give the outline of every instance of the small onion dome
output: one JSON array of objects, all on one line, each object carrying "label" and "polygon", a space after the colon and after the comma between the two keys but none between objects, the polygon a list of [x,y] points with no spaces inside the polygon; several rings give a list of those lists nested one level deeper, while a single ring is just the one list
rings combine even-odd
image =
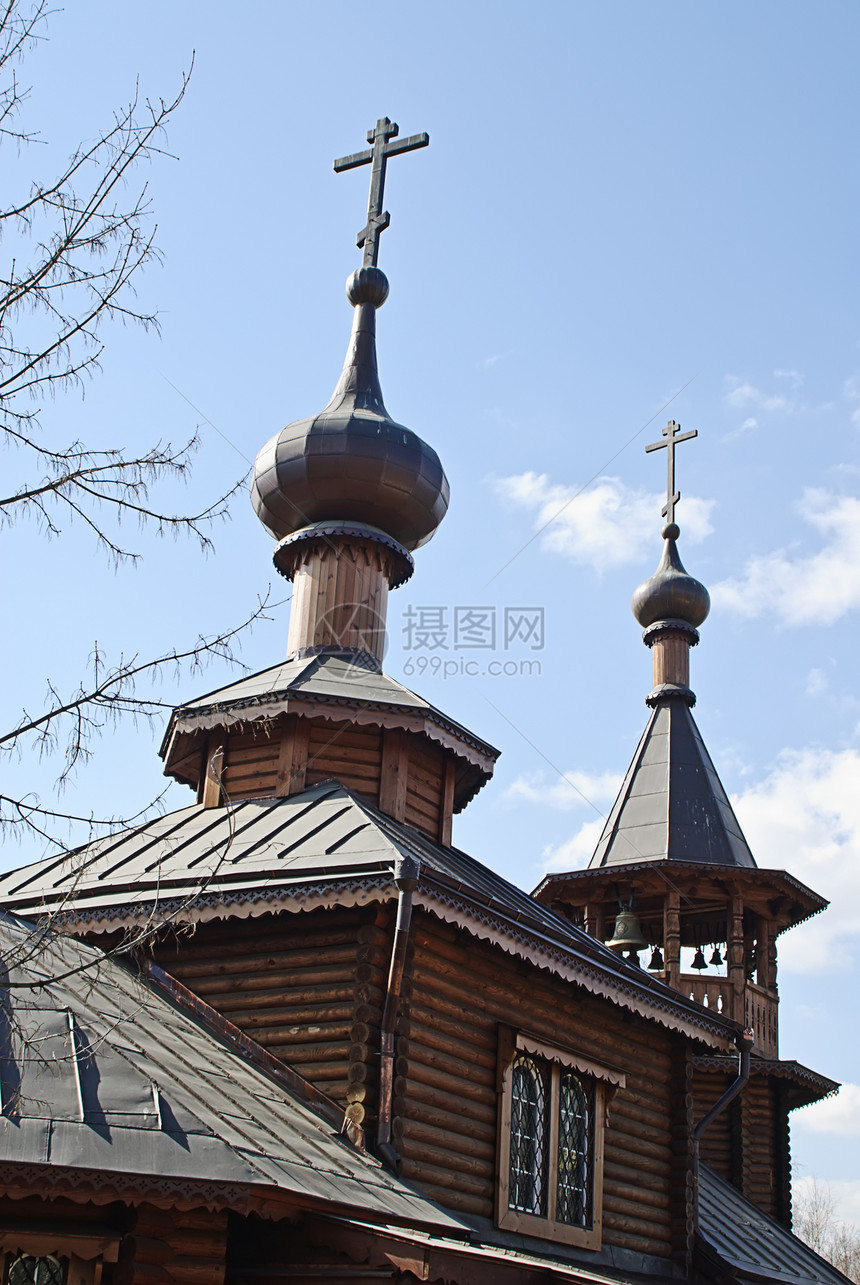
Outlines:
[{"label": "small onion dome", "polygon": [[632,598],[632,610],[638,622],[644,629],[662,620],[679,620],[696,629],[706,618],[710,609],[710,600],[707,588],[686,572],[678,553],[676,543],[679,533],[677,524],[665,525],[662,532],[665,542],[662,558],[656,573],[637,588]]},{"label": "small onion dome", "polygon": [[264,446],[255,462],[250,499],[262,523],[278,541],[315,522],[355,522],[379,528],[406,548],[415,549],[431,538],[445,514],[449,503],[449,485],[436,452],[409,429],[392,421],[383,402],[376,361],[375,310],[385,302],[389,289],[386,277],[377,267],[361,267],[347,281],[347,297],[355,308],[351,338],[342,374],[329,403],[319,415],[290,424]]}]

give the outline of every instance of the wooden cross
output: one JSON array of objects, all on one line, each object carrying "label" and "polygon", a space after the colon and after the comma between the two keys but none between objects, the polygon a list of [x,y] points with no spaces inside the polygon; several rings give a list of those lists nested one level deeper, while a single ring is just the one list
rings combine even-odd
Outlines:
[{"label": "wooden cross", "polygon": [[645,447],[646,452],[651,452],[663,448],[667,448],[667,502],[661,511],[668,524],[675,524],[674,507],[680,499],[680,492],[675,490],[675,448],[677,443],[697,437],[697,430],[680,433],[680,425],[671,419],[662,431],[665,440],[656,442]]},{"label": "wooden cross", "polygon": [[369,149],[335,160],[334,169],[337,173],[371,163],[371,175],[367,223],[357,237],[357,246],[364,249],[363,266],[376,266],[378,257],[378,242],[380,233],[390,224],[390,213],[382,210],[387,159],[392,156],[427,146],[429,142],[429,136],[426,132],[408,137],[398,142],[388,141],[396,138],[400,128],[386,117],[378,120],[375,128],[367,132],[367,141],[373,145]]}]

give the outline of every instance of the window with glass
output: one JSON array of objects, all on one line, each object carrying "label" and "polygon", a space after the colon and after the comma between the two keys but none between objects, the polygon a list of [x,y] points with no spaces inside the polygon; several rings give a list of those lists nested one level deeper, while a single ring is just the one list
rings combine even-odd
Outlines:
[{"label": "window with glass", "polygon": [[65,1285],[66,1275],[66,1266],[63,1260],[53,1255],[38,1256],[22,1253],[7,1255],[5,1285]]},{"label": "window with glass", "polygon": [[500,1074],[499,1169],[497,1221],[501,1227],[592,1247],[599,1245],[601,1233],[602,1148],[606,1106],[612,1093],[623,1084],[624,1075],[504,1027],[500,1033]]}]

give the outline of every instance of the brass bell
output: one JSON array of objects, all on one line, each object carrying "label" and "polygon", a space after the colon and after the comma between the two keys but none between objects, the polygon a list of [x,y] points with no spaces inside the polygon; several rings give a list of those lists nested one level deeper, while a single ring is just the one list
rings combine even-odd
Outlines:
[{"label": "brass bell", "polygon": [[624,953],[629,951],[637,952],[646,948],[648,944],[643,935],[638,915],[629,906],[620,910],[616,919],[613,938],[606,944],[612,949],[619,953]]},{"label": "brass bell", "polygon": [[709,962],[711,966],[717,967],[721,966],[724,962],[719,949],[716,945]]},{"label": "brass bell", "polygon": [[691,965],[692,968],[698,971],[706,969],[707,965],[701,948],[697,947]]},{"label": "brass bell", "polygon": [[655,971],[663,971],[665,968],[664,957],[659,947],[654,947],[648,966],[648,970]]}]

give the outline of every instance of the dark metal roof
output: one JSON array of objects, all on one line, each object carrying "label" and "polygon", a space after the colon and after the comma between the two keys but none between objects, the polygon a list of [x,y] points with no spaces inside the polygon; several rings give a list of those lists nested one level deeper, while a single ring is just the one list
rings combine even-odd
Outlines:
[{"label": "dark metal roof", "polygon": [[1,1161],[196,1182],[275,1188],[313,1203],[355,1207],[366,1217],[422,1224],[456,1233],[465,1231],[461,1223],[341,1139],[333,1125],[316,1114],[303,1100],[223,1043],[186,1012],[103,952],[73,939],[40,932],[35,924],[0,914],[0,948],[6,972],[0,1018]]},{"label": "dark metal roof", "polygon": [[787,1285],[845,1285],[847,1278],[786,1229],[762,1213],[731,1186],[706,1166],[701,1164],[699,1190],[699,1231],[707,1245],[731,1271],[733,1280],[783,1282]]},{"label": "dark metal roof", "polygon": [[656,861],[679,861],[754,868],[755,862],[687,704],[677,699],[658,703],[652,713],[588,868],[592,869]]},{"label": "dark metal roof", "polygon": [[412,828],[394,820],[333,780],[288,798],[248,800],[215,809],[196,805],[92,844],[60,859],[48,860],[0,876],[0,900],[7,907],[34,915],[46,910],[68,914],[74,925],[108,931],[134,920],[150,919],[156,906],[159,919],[219,917],[275,909],[283,900],[337,899],[345,887],[364,889],[364,899],[395,897],[393,873],[396,859],[407,855],[421,863],[421,887],[435,889],[436,898],[456,900],[472,922],[504,930],[508,936],[551,955],[566,967],[599,982],[601,992],[670,1024],[682,1021],[716,1037],[724,1046],[733,1039],[734,1025],[672,991],[459,849],[442,847]]},{"label": "dark metal roof", "polygon": [[499,751],[419,696],[381,671],[370,657],[322,654],[289,660],[209,693],[174,710],[160,751],[163,757],[176,722],[192,726],[196,718],[216,712],[247,709],[249,721],[254,718],[252,709],[281,701],[289,695],[327,702],[395,709],[424,715],[465,742],[479,747],[484,754],[494,760],[499,756]]},{"label": "dark metal roof", "polygon": [[[838,1092],[840,1084],[792,1059],[765,1058],[754,1054],[751,1060],[751,1073],[780,1079],[786,1082],[787,1106],[790,1111],[822,1100]],[[736,1059],[719,1056],[696,1056],[693,1060],[694,1066],[703,1070],[711,1070],[735,1074],[737,1065]]]}]

